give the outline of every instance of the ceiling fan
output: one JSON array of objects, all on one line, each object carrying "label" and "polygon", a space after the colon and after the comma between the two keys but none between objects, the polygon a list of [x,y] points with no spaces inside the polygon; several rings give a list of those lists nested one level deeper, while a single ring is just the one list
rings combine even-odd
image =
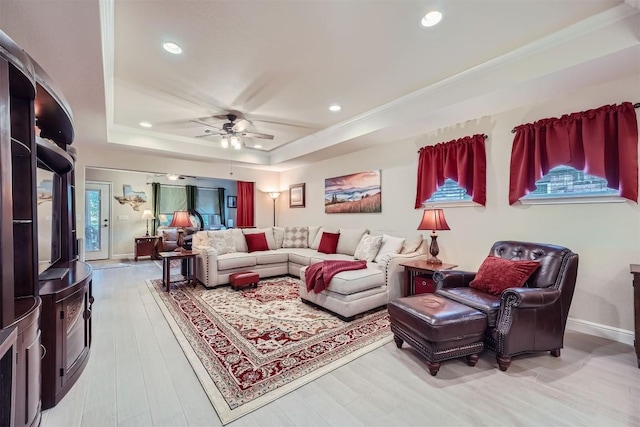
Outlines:
[{"label": "ceiling fan", "polygon": [[269,139],[274,139],[273,135],[246,131],[251,122],[243,118],[239,119],[239,115],[234,113],[229,113],[212,117],[224,120],[229,120],[221,126],[223,127],[217,127],[201,120],[191,120],[193,122],[207,127],[202,135],[195,136],[198,138],[203,138],[211,136],[222,136],[221,143],[222,148],[229,148],[230,146],[235,149],[240,149],[244,144],[242,137]]}]

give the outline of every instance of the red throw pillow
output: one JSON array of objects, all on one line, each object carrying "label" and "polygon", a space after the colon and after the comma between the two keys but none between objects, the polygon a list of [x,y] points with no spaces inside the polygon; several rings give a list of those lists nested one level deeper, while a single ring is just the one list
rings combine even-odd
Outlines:
[{"label": "red throw pillow", "polygon": [[338,242],[340,234],[338,233],[333,233],[323,232],[318,248],[318,252],[329,254],[335,254],[337,249]]},{"label": "red throw pillow", "polygon": [[267,242],[265,232],[261,233],[257,233],[245,234],[245,238],[247,243],[248,248],[248,252],[260,251],[264,251],[269,250],[268,244]]},{"label": "red throw pillow", "polygon": [[474,279],[470,282],[469,287],[481,290],[494,295],[500,295],[505,289],[513,287],[522,287],[533,272],[539,267],[539,261],[519,260],[509,260],[497,257],[489,256],[484,261],[480,267]]}]

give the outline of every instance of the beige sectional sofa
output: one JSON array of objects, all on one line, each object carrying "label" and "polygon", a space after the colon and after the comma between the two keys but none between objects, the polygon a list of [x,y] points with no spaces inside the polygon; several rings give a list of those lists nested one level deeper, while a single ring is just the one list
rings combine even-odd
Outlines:
[{"label": "beige sectional sofa", "polygon": [[[380,233],[383,242],[375,257],[368,260],[366,269],[341,272],[334,277],[324,291],[318,294],[307,292],[303,274],[308,265],[325,260],[353,260],[362,255],[362,247],[358,247],[365,234],[370,241],[375,234],[366,229],[343,229],[315,226],[297,227],[273,227],[262,229],[236,229],[213,231],[198,231],[193,238],[193,249],[199,253],[197,259],[197,279],[208,288],[228,284],[230,274],[245,271],[257,272],[261,278],[288,274],[302,278],[300,293],[303,301],[314,303],[348,319],[359,313],[387,304],[389,300],[402,296],[403,272],[400,262],[410,259],[426,258],[427,244],[420,234],[407,239]],[[335,255],[317,251],[324,233],[340,233]],[[249,252],[245,234],[265,233],[268,250]]]}]

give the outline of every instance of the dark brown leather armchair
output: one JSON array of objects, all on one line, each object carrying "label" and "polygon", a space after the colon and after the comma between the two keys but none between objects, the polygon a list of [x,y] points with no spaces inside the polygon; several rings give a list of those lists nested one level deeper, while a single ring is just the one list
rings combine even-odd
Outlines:
[{"label": "dark brown leather armchair", "polygon": [[567,248],[546,244],[512,241],[498,241],[492,246],[489,255],[511,260],[537,260],[541,266],[532,274],[523,287],[508,288],[499,295],[493,295],[468,286],[477,273],[453,270],[437,272],[433,277],[436,284],[436,294],[477,309],[484,312],[488,319],[488,327],[484,338],[485,346],[497,353],[497,362],[501,371],[507,371],[513,356],[529,352],[548,351],[555,357],[559,357],[563,343],[564,331],[576,281],[578,262],[578,255]]}]

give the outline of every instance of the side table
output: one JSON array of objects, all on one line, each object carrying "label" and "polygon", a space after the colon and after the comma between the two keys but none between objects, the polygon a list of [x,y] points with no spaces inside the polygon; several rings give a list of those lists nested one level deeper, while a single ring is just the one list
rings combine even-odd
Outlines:
[{"label": "side table", "polygon": [[196,286],[196,276],[197,262],[196,260],[197,252],[184,250],[179,252],[160,252],[159,255],[163,262],[163,283],[166,287],[166,291],[170,292],[170,278],[171,260],[175,259],[184,260],[186,261],[186,274],[187,282]]},{"label": "side table", "polygon": [[158,259],[158,252],[159,242],[161,238],[158,236],[147,236],[143,237],[135,237],[135,247],[134,258],[136,262],[140,256],[149,256],[153,259]]},{"label": "side table", "polygon": [[[453,269],[458,265],[445,263],[439,264],[435,264],[429,263],[425,260],[413,260],[400,263],[404,268],[403,296],[410,296],[419,293],[433,293],[435,288],[435,284],[432,279],[433,273],[437,271]],[[415,289],[414,282],[417,276],[424,278],[423,289]]]}]

